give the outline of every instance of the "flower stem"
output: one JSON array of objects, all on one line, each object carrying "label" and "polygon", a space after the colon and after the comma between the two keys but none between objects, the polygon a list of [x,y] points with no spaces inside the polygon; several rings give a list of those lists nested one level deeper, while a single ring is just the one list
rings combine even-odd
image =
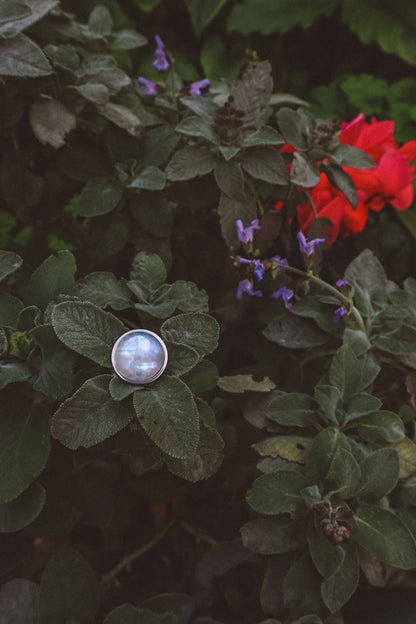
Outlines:
[{"label": "flower stem", "polygon": [[367,335],[366,327],[363,319],[358,309],[352,304],[351,300],[334,287],[312,274],[290,266],[286,266],[277,262],[277,265],[281,267],[285,272],[289,272],[298,275],[307,280],[309,280],[319,285],[336,297],[345,305],[355,319],[361,331],[366,335]]}]

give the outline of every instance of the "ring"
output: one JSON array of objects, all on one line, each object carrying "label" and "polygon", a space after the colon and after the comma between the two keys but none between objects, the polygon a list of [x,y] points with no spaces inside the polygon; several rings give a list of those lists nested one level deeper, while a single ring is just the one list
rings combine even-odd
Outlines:
[{"label": "ring", "polygon": [[161,376],[166,367],[168,360],[168,352],[165,344],[161,338],[151,331],[142,329],[136,329],[124,333],[115,343],[113,347],[111,359],[114,370],[120,378],[129,383],[139,385],[146,384],[154,381]]}]

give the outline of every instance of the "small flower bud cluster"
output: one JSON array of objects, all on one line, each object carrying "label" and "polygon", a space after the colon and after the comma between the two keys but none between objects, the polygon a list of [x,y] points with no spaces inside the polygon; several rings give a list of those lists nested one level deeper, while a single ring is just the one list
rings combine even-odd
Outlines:
[{"label": "small flower bud cluster", "polygon": [[216,115],[215,124],[214,128],[218,136],[226,143],[233,143],[240,139],[241,129],[243,122],[244,112],[236,108],[233,96],[229,96],[223,107],[218,108]]}]

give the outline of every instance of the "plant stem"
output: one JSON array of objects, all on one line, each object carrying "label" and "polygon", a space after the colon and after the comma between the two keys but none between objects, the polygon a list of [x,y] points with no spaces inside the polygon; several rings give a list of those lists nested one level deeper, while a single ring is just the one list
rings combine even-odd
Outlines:
[{"label": "plant stem", "polygon": [[104,592],[114,582],[119,573],[125,569],[129,569],[135,560],[141,557],[158,544],[162,540],[172,527],[175,521],[173,518],[164,526],[162,530],[158,533],[148,542],[123,558],[113,569],[102,578],[101,585]]},{"label": "plant stem", "polygon": [[202,530],[194,527],[187,522],[183,520],[180,525],[198,541],[203,541],[211,546],[216,546],[219,542],[214,538]]},{"label": "plant stem", "polygon": [[315,202],[309,192],[305,189],[303,189],[304,192],[311,204],[315,219],[318,219],[319,217]]},{"label": "plant stem", "polygon": [[354,317],[361,330],[366,336],[367,334],[366,327],[362,317],[359,311],[352,303],[349,298],[344,295],[334,287],[314,275],[293,267],[278,263],[276,264],[281,267],[286,272],[291,272],[305,279],[316,283],[336,297],[344,304]]}]

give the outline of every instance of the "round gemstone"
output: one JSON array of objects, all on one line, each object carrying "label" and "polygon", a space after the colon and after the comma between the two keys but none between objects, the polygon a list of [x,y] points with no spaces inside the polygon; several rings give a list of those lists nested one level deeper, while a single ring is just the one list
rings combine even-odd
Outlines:
[{"label": "round gemstone", "polygon": [[166,347],[163,341],[155,334],[147,330],[133,330],[124,334],[118,339],[113,348],[112,355],[112,363],[115,371],[123,380],[133,384],[145,384],[155,380],[162,374],[166,366],[168,357]]}]

